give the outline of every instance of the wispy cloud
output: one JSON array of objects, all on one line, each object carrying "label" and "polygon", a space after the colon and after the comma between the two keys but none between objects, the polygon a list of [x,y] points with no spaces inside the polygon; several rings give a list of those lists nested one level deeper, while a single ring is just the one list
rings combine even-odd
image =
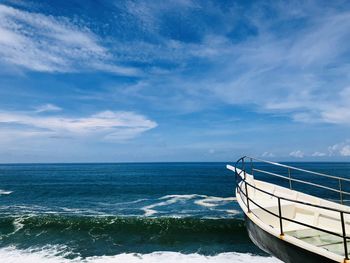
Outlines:
[{"label": "wispy cloud", "polygon": [[52,116],[48,117],[31,113],[15,112],[0,112],[0,123],[2,126],[0,129],[0,134],[3,132],[7,133],[9,125],[15,136],[17,135],[26,136],[51,136],[62,137],[73,136],[77,137],[82,136],[98,136],[101,138],[117,141],[125,140],[133,138],[148,130],[155,128],[157,124],[156,122],[152,121],[141,115],[131,112],[121,112],[105,111],[86,117],[74,117]]},{"label": "wispy cloud", "polygon": [[36,112],[40,113],[41,112],[55,112],[60,111],[63,109],[53,104],[47,103],[49,104],[46,104],[38,106],[35,108]]},{"label": "wispy cloud", "polygon": [[[168,75],[164,69],[162,75],[148,70],[151,77],[141,80],[144,87],[151,91],[160,89],[164,82],[175,86],[174,90],[190,99],[192,105],[199,101],[203,106],[208,100],[235,105],[251,105],[254,110],[261,112],[283,114],[298,122],[319,122],[341,124],[350,124],[349,81],[346,73],[350,69],[348,59],[350,36],[350,13],[347,9],[341,10],[331,6],[321,10],[317,2],[309,1],[302,9],[298,3],[280,4],[274,2],[275,18],[271,19],[262,15],[266,6],[257,4],[243,20],[255,27],[256,35],[234,41],[228,36],[230,32],[236,30],[237,22],[234,18],[242,16],[236,8],[223,9],[208,2],[183,1],[177,4],[165,2],[160,6],[149,4],[137,4],[129,1],[128,10],[139,22],[139,26],[145,29],[156,39],[155,43],[137,41],[125,44],[119,42],[115,45],[130,60],[140,60],[144,62],[166,61],[175,67]],[[196,9],[206,13],[210,5],[210,16],[225,22],[220,29],[215,31],[215,27],[203,26],[203,22],[193,21],[199,27],[204,27],[198,41],[190,42],[164,36],[162,29],[164,25],[164,15],[171,10],[181,18],[180,22],[186,21]],[[192,74],[193,63],[201,74]],[[207,67],[196,66],[195,61],[204,62]],[[283,29],[283,25],[293,25],[301,22],[302,26],[289,26]],[[173,100],[176,96],[167,96]],[[167,106],[171,104],[165,99]],[[207,95],[203,100],[203,93]]]},{"label": "wispy cloud", "polygon": [[93,70],[100,70],[125,75],[133,75],[140,74],[136,68],[119,65],[113,62],[113,58],[106,48],[101,45],[99,37],[92,33],[87,27],[75,24],[66,18],[50,16],[38,13],[29,12],[0,4],[0,60],[4,63],[15,65],[34,71],[49,72],[75,72]]},{"label": "wispy cloud", "polygon": [[[343,59],[349,47],[345,44],[350,40],[350,34],[348,29],[350,25],[350,13],[341,13],[339,14],[328,14],[321,19],[310,21],[310,25],[302,30],[294,31],[293,34],[276,37],[272,31],[267,31],[263,27],[259,37],[252,39],[248,42],[239,45],[232,50],[232,59],[226,68],[231,69],[231,77],[224,74],[225,83],[220,85],[213,85],[215,92],[227,102],[234,104],[239,103],[252,103],[260,111],[285,113],[290,115],[295,121],[315,122],[350,123],[349,113],[350,107],[346,94],[347,77],[343,74],[349,69],[347,61]],[[265,96],[260,96],[258,90],[263,91]],[[240,94],[240,101],[235,98],[236,94]],[[243,69],[240,73],[239,69]]]},{"label": "wispy cloud", "polygon": [[[241,17],[240,10],[234,7],[224,9],[208,1],[199,2],[187,0],[183,1],[164,1],[161,5],[127,0],[123,10],[132,16],[140,31],[145,32],[152,37],[152,42],[140,37],[129,41],[122,41],[116,37],[109,40],[113,44],[110,51],[102,45],[100,37],[83,25],[77,24],[66,18],[50,16],[25,11],[0,4],[0,52],[3,60],[32,70],[51,72],[72,72],[89,69],[113,72],[126,75],[136,75],[141,74],[138,69],[113,63],[119,60],[127,63],[144,63],[149,66],[141,69],[147,73],[140,81],[143,87],[133,94],[145,100],[154,102],[155,98],[167,107],[195,110],[202,109],[206,103],[224,103],[236,105],[252,105],[254,110],[270,113],[282,113],[299,122],[323,122],[339,124],[350,124],[349,86],[346,73],[350,69],[346,55],[349,49],[347,44],[350,40],[350,11],[330,7],[322,12],[316,2],[309,1],[304,10],[299,5],[291,3],[286,6],[274,3],[276,16],[273,20],[263,16],[265,5],[256,5],[245,18],[244,23],[250,24],[255,28],[256,34],[235,42],[227,35],[238,26],[236,17]],[[220,29],[208,26],[204,21],[196,20],[190,25],[204,29],[194,31],[200,35],[198,41],[190,42],[163,33],[167,14],[176,13],[180,18],[179,23],[185,23],[198,10],[205,12],[223,25]],[[280,25],[297,23],[300,19],[304,21],[302,27],[280,28]],[[199,61],[196,70],[199,74],[193,72],[193,64]],[[168,90],[166,96],[161,95],[160,89]],[[201,68],[200,61],[209,66]],[[164,67],[159,61],[166,62]]]},{"label": "wispy cloud", "polygon": [[328,155],[326,153],[315,151],[317,152],[312,153],[312,155],[310,156],[317,157],[323,157]]}]

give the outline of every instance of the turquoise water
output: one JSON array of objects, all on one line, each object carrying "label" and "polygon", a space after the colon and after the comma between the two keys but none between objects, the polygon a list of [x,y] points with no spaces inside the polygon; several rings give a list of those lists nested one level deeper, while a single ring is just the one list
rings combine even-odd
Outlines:
[{"label": "turquoise water", "polygon": [[[150,164],[26,164],[0,165],[0,256],[16,263],[15,258],[22,258],[22,262],[48,259],[61,262],[80,261],[97,261],[122,260],[117,257],[128,256],[122,261],[139,262],[134,260],[157,262],[166,254],[166,258],[184,257],[183,261],[193,262],[200,261],[223,262],[235,260],[264,262],[267,255],[255,247],[247,236],[241,211],[234,197],[234,174],[225,168],[226,163],[154,163]],[[293,163],[298,167],[345,176],[350,175],[350,165],[346,163]],[[314,193],[329,199],[338,199],[337,195],[318,191]],[[330,182],[308,176],[307,179],[330,185]],[[255,164],[257,168],[272,169],[261,164]],[[294,173],[295,178],[305,175]],[[280,185],[286,182],[276,180]],[[293,185],[302,190],[303,186]]]}]

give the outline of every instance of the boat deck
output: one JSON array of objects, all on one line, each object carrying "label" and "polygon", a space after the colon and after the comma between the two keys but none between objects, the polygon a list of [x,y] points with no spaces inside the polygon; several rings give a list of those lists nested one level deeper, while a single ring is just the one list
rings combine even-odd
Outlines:
[{"label": "boat deck", "polygon": [[[342,238],[319,231],[312,229],[304,229],[302,230],[288,231],[284,233],[291,236],[310,244],[327,250],[338,255],[343,256],[344,256],[344,245],[343,240]],[[346,242],[350,248],[350,241]]]}]

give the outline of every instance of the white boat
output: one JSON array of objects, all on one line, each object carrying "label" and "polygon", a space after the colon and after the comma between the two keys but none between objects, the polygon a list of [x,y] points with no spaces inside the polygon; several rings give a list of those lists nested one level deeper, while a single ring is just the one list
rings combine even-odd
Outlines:
[{"label": "white boat", "polygon": [[[345,184],[350,182],[347,178],[338,177],[310,171],[281,164],[257,159],[245,156],[239,159],[235,166],[227,165],[228,169],[236,173],[236,194],[237,200],[245,215],[247,231],[252,241],[261,249],[287,263],[341,262],[350,262],[348,254],[348,248],[350,244],[350,207],[343,205],[343,196],[350,194],[342,189]],[[339,194],[340,203],[324,199],[293,189],[292,184],[302,184],[311,188],[315,188]],[[322,185],[315,181],[307,181],[297,178],[293,178],[293,173],[304,173],[314,177],[325,178],[331,181],[336,180],[337,188],[332,184]],[[276,177],[280,180],[285,179],[288,187],[285,187],[265,181],[269,176]],[[258,162],[263,163],[266,168],[270,166],[281,172],[285,168],[285,173],[262,169],[258,169],[253,166]],[[264,181],[256,179],[263,174]]]}]

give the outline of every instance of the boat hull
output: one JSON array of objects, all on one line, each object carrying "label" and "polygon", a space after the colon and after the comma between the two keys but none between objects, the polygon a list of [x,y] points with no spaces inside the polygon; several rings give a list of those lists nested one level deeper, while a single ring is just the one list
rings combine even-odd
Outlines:
[{"label": "boat hull", "polygon": [[292,244],[281,239],[269,233],[262,229],[257,225],[246,215],[246,224],[248,233],[250,238],[253,242],[257,246],[264,251],[287,263],[306,263],[304,262],[313,263],[331,263],[338,262],[314,253]]}]

